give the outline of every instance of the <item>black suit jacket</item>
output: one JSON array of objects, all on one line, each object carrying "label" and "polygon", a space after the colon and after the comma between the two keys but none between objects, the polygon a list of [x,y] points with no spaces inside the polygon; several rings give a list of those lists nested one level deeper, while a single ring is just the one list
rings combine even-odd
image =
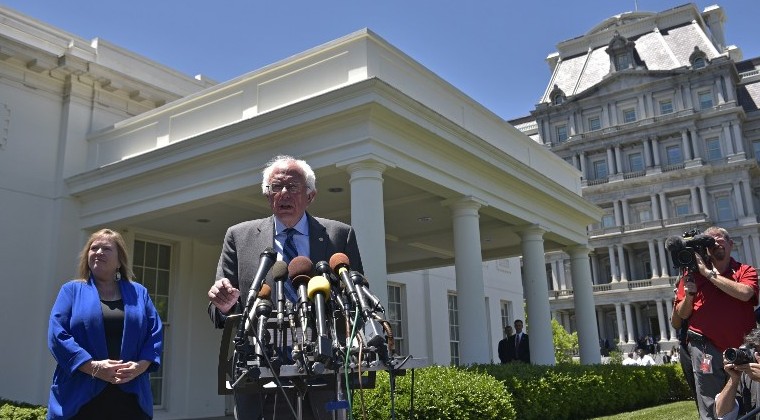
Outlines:
[{"label": "black suit jacket", "polygon": [[[274,247],[274,215],[267,218],[243,222],[229,228],[226,233],[216,273],[216,279],[227,278],[233,286],[240,290],[242,300],[246,297],[258,268],[261,253],[268,247]],[[351,226],[338,221],[314,217],[307,213],[309,232],[310,259],[314,262],[327,261],[336,253],[344,253],[349,259],[351,269],[364,273],[355,232]],[[223,328],[226,317],[211,303],[208,308],[209,315],[216,328]],[[274,291],[272,273],[268,273],[266,281]],[[230,313],[243,312],[239,303]]]},{"label": "black suit jacket", "polygon": [[499,352],[499,357],[502,363],[508,363],[514,361],[521,361],[526,363],[530,363],[529,337],[524,332],[523,334],[518,347],[515,343],[516,338],[516,334],[500,341],[498,350]]}]

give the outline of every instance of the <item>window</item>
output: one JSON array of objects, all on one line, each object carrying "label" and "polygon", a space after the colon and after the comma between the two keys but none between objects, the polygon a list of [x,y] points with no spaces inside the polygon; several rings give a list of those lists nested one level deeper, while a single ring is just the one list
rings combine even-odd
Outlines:
[{"label": "window", "polygon": [[[164,329],[164,352],[166,348],[167,338],[169,331],[169,325],[167,324],[169,308],[169,282],[171,271],[171,259],[172,247],[168,245],[140,240],[134,240],[133,268],[137,281],[146,287],[163,323]],[[164,378],[163,367],[166,363],[162,363],[157,371],[150,373],[150,381],[154,405],[159,406],[163,404],[163,390]]]},{"label": "window", "polygon": [[630,171],[633,172],[644,171],[644,164],[642,154],[637,152],[638,153],[632,153],[628,155],[629,167]]},{"label": "window", "polygon": [[715,202],[717,213],[717,221],[728,221],[734,219],[733,210],[732,212],[731,202],[728,195],[723,195],[715,198]]},{"label": "window", "polygon": [[672,100],[668,99],[667,100],[663,100],[659,101],[659,105],[660,113],[661,115],[668,114],[673,112],[673,107]]},{"label": "window", "polygon": [[629,123],[637,121],[636,120],[636,113],[635,109],[631,108],[623,110],[623,119],[625,123]]},{"label": "window", "polygon": [[588,118],[588,123],[589,131],[593,131],[601,129],[601,121],[599,116],[596,116]]},{"label": "window", "polygon": [[593,162],[594,179],[605,179],[608,175],[607,163],[606,160],[598,160]]},{"label": "window", "polygon": [[705,91],[703,92],[699,92],[698,95],[698,100],[700,105],[700,109],[703,110],[709,109],[713,107],[713,99],[711,91]]},{"label": "window", "polygon": [[700,57],[693,60],[692,65],[693,69],[697,69],[702,68],[706,66],[706,62],[704,58],[702,57]]},{"label": "window", "polygon": [[683,158],[681,153],[681,149],[680,145],[674,145],[666,147],[666,155],[668,164],[676,164],[683,163]]},{"label": "window", "polygon": [[568,137],[567,127],[568,126],[563,124],[563,125],[556,126],[556,137],[558,142],[562,142],[566,141]]},{"label": "window", "polygon": [[559,105],[563,103],[564,101],[564,96],[562,95],[555,95],[553,99],[554,106],[555,105]]},{"label": "window", "polygon": [[689,203],[684,201],[685,202],[679,202],[675,204],[674,211],[676,217],[683,216],[685,216],[691,214],[691,207]]},{"label": "window", "polygon": [[631,62],[629,54],[626,52],[622,52],[624,53],[619,53],[615,55],[615,66],[618,71],[630,68],[631,66]]},{"label": "window", "polygon": [[642,208],[637,210],[637,214],[639,223],[640,222],[645,222],[650,221],[652,220],[650,208]]},{"label": "window", "polygon": [[501,301],[501,317],[502,331],[505,331],[507,326],[511,326],[512,322],[512,301]]},{"label": "window", "polygon": [[458,366],[460,361],[459,354],[459,331],[458,310],[457,295],[449,292],[448,297],[449,328],[450,334],[450,345],[451,365]]},{"label": "window", "polygon": [[615,219],[614,214],[610,213],[607,213],[609,214],[605,214],[602,218],[601,223],[602,228],[607,228],[616,226],[615,225]]},{"label": "window", "polygon": [[713,161],[722,159],[722,154],[719,139],[717,138],[711,138],[706,140],[706,157],[708,161]]},{"label": "window", "polygon": [[405,319],[404,312],[404,304],[405,298],[404,293],[404,289],[402,285],[394,285],[388,284],[388,304],[387,319],[390,324],[394,340],[397,353],[402,354],[407,354],[404,323]]}]

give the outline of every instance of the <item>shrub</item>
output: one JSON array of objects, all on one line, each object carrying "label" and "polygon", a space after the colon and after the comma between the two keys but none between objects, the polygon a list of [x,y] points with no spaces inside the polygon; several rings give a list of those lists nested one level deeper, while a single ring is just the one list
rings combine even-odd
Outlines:
[{"label": "shrub", "polygon": [[19,420],[45,420],[47,412],[47,408],[24,403],[15,402],[2,399],[0,399],[0,419]]},{"label": "shrub", "polygon": [[[505,392],[502,384],[492,377],[476,370],[466,370],[454,367],[444,367],[433,366],[425,368],[407,371],[404,376],[396,376],[395,381],[394,404],[396,419],[434,419],[449,420],[472,419],[486,420],[490,419],[507,420],[517,418],[511,396]],[[380,370],[377,374],[376,385],[374,389],[355,392],[353,398],[353,417],[357,419],[376,419],[391,419],[390,380],[388,372]],[[412,379],[414,383],[413,408],[412,405]]]}]

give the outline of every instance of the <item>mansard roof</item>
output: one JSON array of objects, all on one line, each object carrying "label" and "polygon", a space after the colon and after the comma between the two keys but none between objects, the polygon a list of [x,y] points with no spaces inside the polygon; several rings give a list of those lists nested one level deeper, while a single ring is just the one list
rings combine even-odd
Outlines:
[{"label": "mansard roof", "polygon": [[559,44],[557,53],[549,57],[556,61],[551,78],[540,103],[551,103],[551,93],[556,87],[560,89],[570,98],[594,87],[610,76],[615,70],[610,64],[610,55],[605,51],[618,34],[634,44],[635,52],[646,70],[653,71],[663,71],[689,68],[691,64],[689,59],[696,47],[703,52],[708,61],[724,54],[713,40],[709,28],[694,5],[688,4],[659,13],[643,12],[631,12],[614,16],[596,26],[584,35]]}]

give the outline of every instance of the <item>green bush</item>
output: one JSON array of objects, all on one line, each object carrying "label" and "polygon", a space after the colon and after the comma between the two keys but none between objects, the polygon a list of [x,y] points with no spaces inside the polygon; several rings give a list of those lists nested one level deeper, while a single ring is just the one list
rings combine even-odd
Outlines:
[{"label": "green bush", "polygon": [[473,367],[489,374],[503,382],[506,392],[512,394],[514,406],[519,419],[535,419],[539,418],[566,419],[590,418],[630,411],[636,409],[658,405],[667,402],[690,399],[690,394],[679,365],[673,365],[640,367],[636,366],[559,364],[555,366],[543,366],[523,364],[509,364],[507,365],[485,365]]},{"label": "green bush", "polygon": [[[466,370],[453,367],[444,367],[432,366],[407,372],[404,376],[396,376],[395,381],[394,403],[396,418],[400,420],[423,419],[458,420],[464,419],[495,420],[517,419],[511,396],[505,392],[501,383],[492,377],[476,370]],[[376,388],[354,392],[352,408],[354,419],[389,419],[391,410],[389,373],[380,370],[377,374]],[[410,417],[410,410],[412,399],[412,380],[414,381],[413,412]]]},{"label": "green bush", "polygon": [[0,399],[0,419],[17,420],[45,420],[47,412],[47,408],[24,403],[15,402],[2,399]]}]

